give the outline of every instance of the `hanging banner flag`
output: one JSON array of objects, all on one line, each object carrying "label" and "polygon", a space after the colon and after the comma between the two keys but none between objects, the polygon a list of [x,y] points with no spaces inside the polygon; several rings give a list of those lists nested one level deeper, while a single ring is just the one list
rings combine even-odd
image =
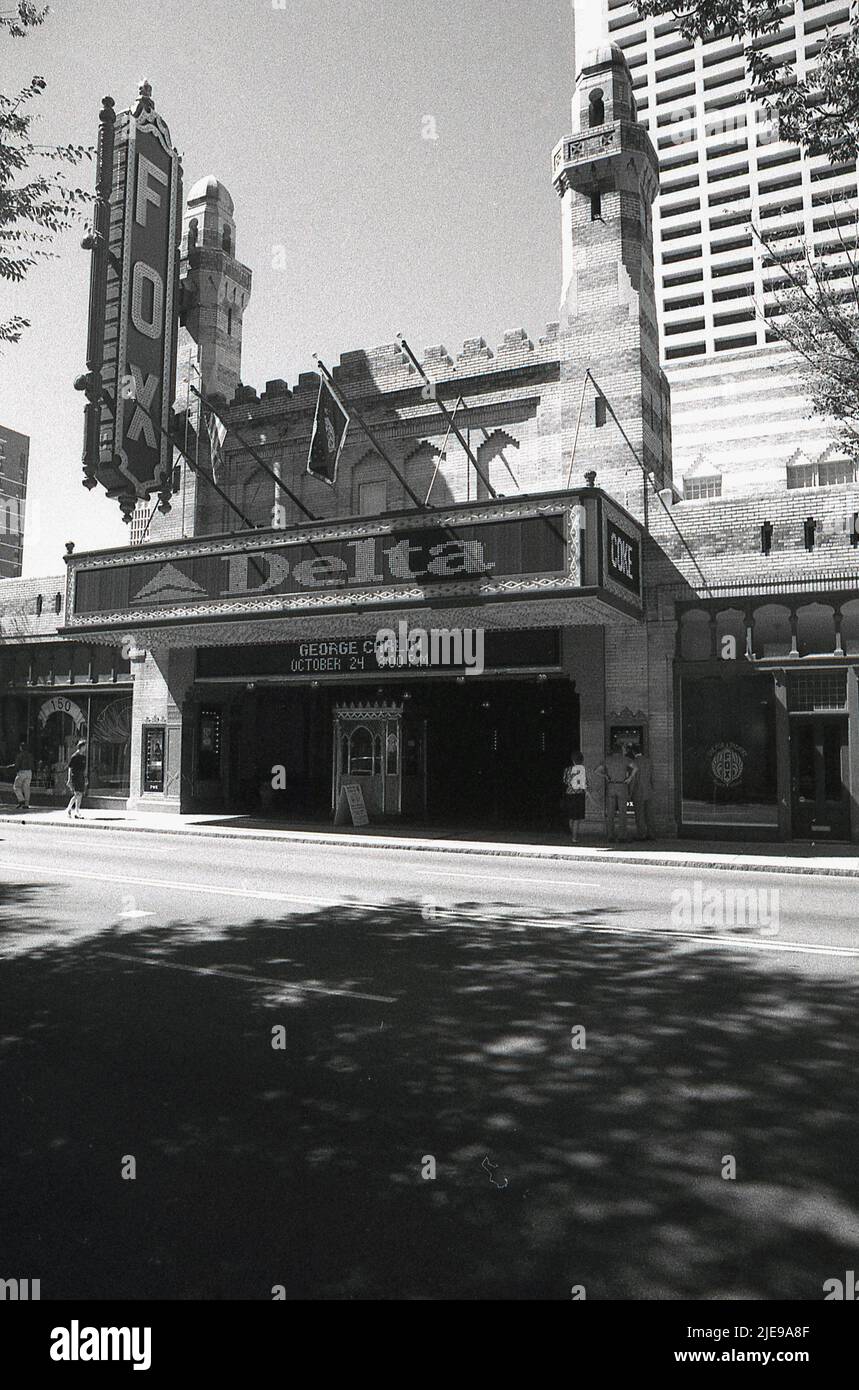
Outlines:
[{"label": "hanging banner flag", "polygon": [[205,424],[209,441],[210,457],[213,481],[220,485],[224,467],[224,456],[223,447],[227,432],[227,427],[214,410],[209,407],[204,410]]},{"label": "hanging banner flag", "polygon": [[171,491],[173,450],[169,435],[176,380],[179,256],[182,196],[182,168],[165,122],[155,110],[149,83],[142,83],[136,106],[115,116],[111,99],[103,101],[98,152],[97,195],[93,234],[83,242],[92,249],[87,374],[74,383],[87,394],[84,453],[84,485],[91,488],[101,482],[110,497],[117,498],[125,519],[129,520],[138,500],[159,492],[166,509]]},{"label": "hanging banner flag", "polygon": [[320,376],[320,385],[307,464],[307,473],[333,486],[336,481],[337,467],[351,417],[325,378]]}]

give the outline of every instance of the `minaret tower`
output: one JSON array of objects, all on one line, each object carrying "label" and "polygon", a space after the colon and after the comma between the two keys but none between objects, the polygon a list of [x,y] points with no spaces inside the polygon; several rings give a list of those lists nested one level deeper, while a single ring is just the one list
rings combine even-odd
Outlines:
[{"label": "minaret tower", "polygon": [[[251,294],[251,270],[236,259],[236,234],[233,200],[224,185],[211,175],[198,181],[188,193],[183,222],[181,273],[184,293],[183,326],[180,330],[179,349],[180,370],[185,370],[189,355],[199,354],[198,366],[203,383],[194,375],[194,383],[208,396],[220,396],[230,402],[240,380],[243,315]],[[181,388],[176,396],[180,409],[184,402]]]},{"label": "minaret tower", "polygon": [[576,18],[586,15],[588,35],[606,39],[583,53],[579,27],[576,48],[578,70],[573,107],[573,133],[558,144],[553,155],[553,182],[562,201],[563,279],[561,310],[563,405],[562,432],[565,466],[578,430],[573,483],[580,484],[584,471],[596,470],[598,485],[618,498],[632,513],[644,519],[645,493],[642,471],[613,419],[584,375],[590,370],[642,463],[654,474],[657,489],[671,483],[670,392],[660,365],[653,261],[652,206],[659,188],[658,159],[646,129],[638,124],[631,73],[621,48],[608,43],[607,20],[601,0],[576,0]]}]

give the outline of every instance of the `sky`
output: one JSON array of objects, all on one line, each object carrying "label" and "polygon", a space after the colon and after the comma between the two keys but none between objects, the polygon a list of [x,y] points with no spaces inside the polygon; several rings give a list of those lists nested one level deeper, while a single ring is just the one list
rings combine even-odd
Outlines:
[{"label": "sky", "polygon": [[[242,379],[261,391],[271,377],[294,382],[317,352],[331,367],[343,352],[391,343],[401,331],[419,356],[427,345],[444,344],[455,358],[465,339],[483,336],[493,350],[509,329],[524,327],[534,339],[557,317],[561,283],[560,206],[549,177],[552,148],[570,129],[573,29],[569,0],[258,0],[54,0],[48,21],[22,41],[0,36],[2,90],[8,93],[37,73],[47,79],[34,138],[40,143],[96,143],[100,97],[113,95],[119,110],[130,105],[145,77],[183,160],[185,188],[213,173],[229,188],[235,202],[237,258],[253,269],[253,294],[244,318]],[[37,267],[19,289],[0,281],[0,317],[23,312],[34,326],[0,355],[0,423],[31,436],[29,502],[24,555],[24,575],[60,573],[65,541],[74,540],[77,550],[127,544],[128,530],[101,487],[88,493],[81,485],[83,398],[71,384],[85,366],[89,261],[77,229],[56,241],[56,258]],[[79,173],[81,186],[93,186],[93,163]]]}]

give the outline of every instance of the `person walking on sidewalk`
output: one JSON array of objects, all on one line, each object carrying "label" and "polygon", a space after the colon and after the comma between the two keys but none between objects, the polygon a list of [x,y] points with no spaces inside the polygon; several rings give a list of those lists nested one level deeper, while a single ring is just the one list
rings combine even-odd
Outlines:
[{"label": "person walking on sidewalk", "polygon": [[637,840],[652,840],[652,832],[650,818],[650,808],[653,788],[652,760],[642,752],[639,744],[634,744],[630,750],[635,770],[635,775],[631,784],[630,793],[634,811]]},{"label": "person walking on sidewalk", "polygon": [[80,739],[77,744],[74,753],[69,761],[67,775],[67,784],[71,797],[66,813],[69,818],[81,818],[81,806],[86,787],[86,740]]},{"label": "person walking on sidewalk", "polygon": [[29,811],[31,786],[34,764],[34,758],[26,742],[22,741],[14,763],[15,773],[13,788],[17,803],[17,810]]},{"label": "person walking on sidewalk", "polygon": [[573,844],[577,843],[579,824],[585,817],[585,805],[588,788],[587,773],[583,756],[580,750],[572,752],[570,764],[564,769],[563,778],[564,791],[563,806],[568,821]]},{"label": "person walking on sidewalk", "polygon": [[608,839],[611,844],[618,840],[625,842],[627,838],[627,800],[635,769],[631,758],[625,752],[617,750],[608,754],[604,762],[595,771],[595,775],[602,775],[607,783],[606,806]]}]

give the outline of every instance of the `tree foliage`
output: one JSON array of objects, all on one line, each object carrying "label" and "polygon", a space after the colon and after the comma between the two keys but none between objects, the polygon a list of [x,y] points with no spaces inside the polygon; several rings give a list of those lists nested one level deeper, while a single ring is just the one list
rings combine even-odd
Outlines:
[{"label": "tree foliage", "polygon": [[768,303],[757,306],[770,331],[797,354],[802,385],[818,415],[838,422],[840,441],[847,456],[859,461],[859,257],[859,213],[854,205],[833,201],[827,229],[832,232],[837,253],[821,257],[808,242],[780,242],[771,236],[765,239],[758,228],[751,228],[763,255],[765,269],[774,275],[776,288]]},{"label": "tree foliage", "polygon": [[[35,114],[29,107],[46,90],[45,78],[36,76],[12,96],[0,91],[0,279],[20,283],[37,262],[54,254],[49,248],[55,237],[73,224],[93,195],[67,183],[67,169],[92,156],[92,149],[78,145],[38,145],[31,136]],[[49,9],[20,0],[12,12],[0,15],[1,36],[19,40],[45,21]],[[30,321],[18,314],[0,320],[0,342],[17,342]]]},{"label": "tree foliage", "polygon": [[834,164],[856,159],[859,148],[859,14],[854,6],[843,31],[825,30],[819,35],[823,45],[806,79],[800,79],[789,57],[771,55],[771,39],[789,23],[797,3],[772,0],[636,0],[637,7],[643,16],[673,15],[682,35],[690,40],[719,37],[743,41],[751,95],[768,107],[778,120],[781,139],[804,148],[808,154],[826,154]]}]

